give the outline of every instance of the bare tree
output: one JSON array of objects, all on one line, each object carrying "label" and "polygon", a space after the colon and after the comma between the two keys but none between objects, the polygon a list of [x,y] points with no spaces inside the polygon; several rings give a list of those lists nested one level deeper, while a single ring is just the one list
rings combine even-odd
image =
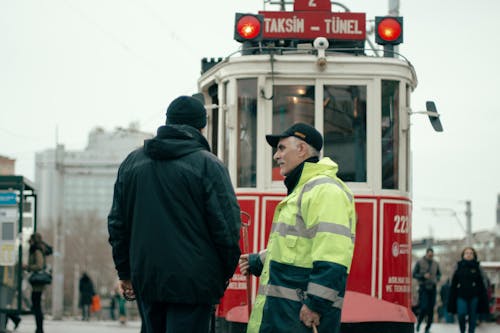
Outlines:
[{"label": "bare tree", "polygon": [[[71,310],[76,293],[78,279],[82,272],[86,272],[91,278],[95,286],[96,293],[108,294],[115,284],[117,279],[111,254],[111,248],[108,242],[107,224],[105,220],[99,217],[94,213],[89,214],[84,214],[74,215],[66,221],[64,273],[65,278],[64,287],[64,304],[65,310]],[[79,273],[78,277],[74,276]]]}]

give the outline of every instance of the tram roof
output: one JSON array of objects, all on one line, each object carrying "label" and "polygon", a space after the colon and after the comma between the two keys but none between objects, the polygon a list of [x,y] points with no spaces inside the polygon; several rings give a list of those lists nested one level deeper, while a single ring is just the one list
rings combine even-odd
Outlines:
[{"label": "tram roof", "polygon": [[305,51],[298,50],[292,52],[277,54],[267,54],[245,55],[238,56],[236,52],[225,58],[202,59],[202,74],[198,81],[200,85],[204,85],[207,81],[211,81],[216,73],[219,78],[228,75],[268,75],[270,70],[269,61],[274,61],[275,76],[286,76],[318,78],[330,75],[351,75],[358,78],[380,76],[402,76],[411,81],[414,89],[418,84],[418,79],[413,65],[405,58],[395,58],[372,56],[362,56],[331,51],[325,53],[327,68],[323,71],[311,66],[310,63],[316,63],[318,56]]}]

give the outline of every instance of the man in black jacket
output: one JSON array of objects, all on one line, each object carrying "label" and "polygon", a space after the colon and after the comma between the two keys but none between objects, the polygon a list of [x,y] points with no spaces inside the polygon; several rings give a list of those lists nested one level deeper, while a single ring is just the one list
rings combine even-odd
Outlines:
[{"label": "man in black jacket", "polygon": [[240,212],[237,200],[226,168],[210,151],[208,143],[200,131],[206,126],[206,111],[201,102],[192,97],[182,96],[173,101],[168,107],[166,124],[158,129],[156,137],[145,141],[144,146],[130,153],[120,166],[114,188],[113,204],[108,217],[109,241],[112,247],[113,257],[124,295],[128,299],[137,298],[143,321],[143,332],[208,332],[211,306],[219,301],[236,267],[240,253],[239,244]]}]

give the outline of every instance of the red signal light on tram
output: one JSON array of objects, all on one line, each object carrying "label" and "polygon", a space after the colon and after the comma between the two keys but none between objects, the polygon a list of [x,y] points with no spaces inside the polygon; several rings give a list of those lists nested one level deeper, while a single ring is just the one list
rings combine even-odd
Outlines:
[{"label": "red signal light on tram", "polygon": [[239,42],[250,41],[259,41],[262,39],[263,21],[263,15],[246,14],[236,13],[235,24],[234,39]]},{"label": "red signal light on tram", "polygon": [[377,44],[382,45],[397,45],[403,42],[403,17],[383,16],[385,17],[375,17],[375,32],[376,36],[375,40]]}]

